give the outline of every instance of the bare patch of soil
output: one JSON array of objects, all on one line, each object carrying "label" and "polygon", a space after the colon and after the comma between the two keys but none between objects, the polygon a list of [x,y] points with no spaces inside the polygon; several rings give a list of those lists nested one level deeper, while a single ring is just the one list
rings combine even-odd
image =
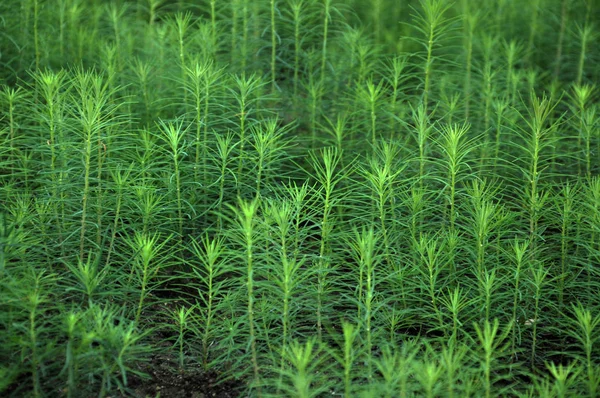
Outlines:
[{"label": "bare patch of soil", "polygon": [[146,398],[153,398],[157,397],[166,398],[207,398],[211,397],[226,398],[239,397],[244,390],[245,384],[241,381],[231,381],[219,382],[219,374],[212,372],[205,373],[200,369],[188,369],[181,371],[177,371],[175,364],[163,356],[154,356],[152,360],[142,366],[140,370],[149,375],[151,379],[144,379],[137,377],[133,377],[129,380],[128,387],[133,397]]}]

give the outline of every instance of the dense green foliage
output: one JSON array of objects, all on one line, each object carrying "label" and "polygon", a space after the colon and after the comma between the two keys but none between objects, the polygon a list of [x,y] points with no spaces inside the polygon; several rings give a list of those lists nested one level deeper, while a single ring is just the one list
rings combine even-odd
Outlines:
[{"label": "dense green foliage", "polygon": [[149,378],[150,358],[171,358],[174,373],[201,369],[240,383],[240,396],[437,397],[497,396],[592,397],[600,395],[600,93],[595,84],[600,77],[600,6],[592,0],[259,0],[201,1],[3,0],[0,13],[0,395],[43,397],[136,396],[130,381]]}]

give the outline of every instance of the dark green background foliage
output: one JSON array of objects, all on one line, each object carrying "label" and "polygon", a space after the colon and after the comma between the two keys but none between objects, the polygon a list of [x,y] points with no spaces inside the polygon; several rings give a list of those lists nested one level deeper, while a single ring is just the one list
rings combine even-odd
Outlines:
[{"label": "dark green background foliage", "polygon": [[217,394],[210,383],[178,384],[177,380],[216,380],[234,396],[360,397],[441,396],[598,396],[600,389],[599,344],[600,334],[600,112],[598,108],[600,6],[593,0],[354,0],[106,1],[92,0],[4,0],[0,10],[0,396],[158,396],[158,390]]}]

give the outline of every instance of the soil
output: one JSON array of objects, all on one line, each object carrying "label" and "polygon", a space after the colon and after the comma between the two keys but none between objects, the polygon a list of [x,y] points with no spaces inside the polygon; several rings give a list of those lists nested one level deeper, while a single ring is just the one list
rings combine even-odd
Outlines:
[{"label": "soil", "polygon": [[138,398],[207,398],[211,397],[226,398],[239,397],[246,387],[242,381],[231,381],[219,382],[219,375],[214,372],[204,372],[200,369],[188,369],[177,372],[175,364],[172,360],[161,355],[153,357],[150,361],[142,366],[140,370],[149,375],[151,379],[145,379],[135,376],[130,378],[128,388],[131,393],[127,396]]}]

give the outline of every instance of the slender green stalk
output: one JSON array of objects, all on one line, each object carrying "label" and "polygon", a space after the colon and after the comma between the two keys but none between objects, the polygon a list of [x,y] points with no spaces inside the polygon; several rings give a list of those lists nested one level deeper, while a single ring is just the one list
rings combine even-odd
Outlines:
[{"label": "slender green stalk", "polygon": [[316,307],[317,327],[318,339],[321,340],[322,336],[322,328],[324,315],[324,305],[327,301],[328,285],[332,284],[332,279],[329,274],[331,273],[331,235],[333,231],[334,224],[332,219],[332,214],[335,206],[339,204],[341,197],[337,195],[336,196],[338,185],[347,174],[347,170],[338,170],[343,154],[330,147],[322,150],[320,156],[314,152],[309,153],[311,165],[315,171],[314,176],[319,186],[321,219],[319,221],[320,233],[321,233],[316,267],[318,271]]},{"label": "slender green stalk", "polygon": [[178,346],[178,366],[180,371],[183,371],[185,367],[185,343],[186,339],[185,337],[187,330],[189,327],[189,321],[191,317],[192,312],[196,309],[193,305],[188,308],[182,306],[177,311],[173,311],[171,315],[175,322],[175,325],[177,329],[177,339],[174,345]]},{"label": "slender green stalk", "polygon": [[243,173],[249,159],[247,159],[248,155],[246,149],[248,143],[247,124],[256,111],[257,103],[261,90],[264,84],[261,78],[254,74],[248,77],[244,73],[240,76],[233,76],[233,80],[235,84],[235,89],[229,88],[236,102],[237,108],[235,117],[237,118],[238,130],[237,132],[239,145],[238,152],[238,162],[236,178],[238,186],[237,191],[239,197],[242,193],[242,186],[245,182],[245,177]]},{"label": "slender green stalk", "polygon": [[570,272],[572,268],[573,260],[571,253],[572,246],[574,238],[573,234],[572,221],[575,212],[576,198],[580,191],[580,186],[572,186],[569,182],[562,187],[556,202],[561,221],[560,228],[560,270],[558,274],[558,307],[561,312],[564,308],[565,294],[567,283],[570,278]]},{"label": "slender green stalk", "polygon": [[116,170],[111,170],[111,175],[115,185],[116,193],[115,215],[114,217],[112,227],[111,237],[106,256],[105,265],[110,265],[111,256],[114,250],[117,233],[119,229],[119,222],[121,218],[121,212],[123,201],[124,191],[126,187],[133,168],[133,163],[128,169],[124,170],[118,164]]},{"label": "slender green stalk", "polygon": [[525,191],[527,198],[529,225],[529,235],[534,249],[539,238],[539,232],[538,225],[540,216],[540,212],[548,195],[539,189],[542,176],[542,170],[543,160],[542,155],[544,150],[553,144],[547,137],[552,129],[558,122],[550,120],[557,103],[553,104],[545,97],[539,98],[532,95],[531,100],[532,108],[529,112],[529,118],[525,119],[528,129],[525,146],[521,147],[525,152],[528,163],[525,173],[527,180]]},{"label": "slender green stalk", "polygon": [[568,23],[567,22],[569,18],[569,0],[561,0],[560,24],[555,59],[555,66],[553,76],[555,80],[559,79],[562,63],[564,41],[566,28]]},{"label": "slender green stalk", "polygon": [[179,239],[181,244],[183,237],[183,210],[182,175],[182,160],[186,153],[187,145],[184,139],[188,128],[183,128],[183,121],[176,123],[168,123],[161,120],[159,124],[161,131],[160,138],[167,144],[169,155],[171,158],[173,168],[171,177],[169,179],[169,184],[174,178],[175,197],[177,213],[177,230]]},{"label": "slender green stalk", "polygon": [[572,386],[577,383],[577,379],[581,370],[579,369],[575,369],[577,363],[573,362],[568,365],[564,366],[560,363],[557,367],[555,363],[550,363],[546,364],[546,366],[554,378],[555,379],[553,391],[555,392],[557,397],[564,398],[568,396],[568,392],[570,391]]},{"label": "slender green stalk", "polygon": [[471,127],[467,124],[461,125],[443,125],[440,132],[441,137],[438,144],[445,158],[443,162],[447,177],[445,184],[447,201],[449,206],[448,210],[447,219],[449,226],[449,232],[453,234],[456,230],[457,208],[456,202],[457,198],[457,190],[462,179],[463,170],[468,169],[467,157],[470,151],[475,149],[474,139],[466,139]]},{"label": "slender green stalk", "polygon": [[577,71],[576,84],[580,86],[583,82],[583,78],[585,69],[585,62],[589,43],[596,39],[599,35],[594,29],[593,25],[586,24],[582,27],[577,28],[578,37],[580,40],[580,46],[579,59]]},{"label": "slender green stalk", "polygon": [[328,57],[328,34],[331,21],[331,14],[333,10],[334,12],[333,0],[322,0],[323,7],[322,20],[322,37],[321,50],[320,71],[320,75],[319,84],[322,88],[325,84],[326,69]]},{"label": "slender green stalk", "polygon": [[398,112],[400,96],[402,92],[402,86],[409,76],[406,70],[408,65],[407,57],[403,56],[397,56],[391,59],[389,69],[388,76],[385,77],[392,89],[391,97],[389,101],[390,117],[389,128],[391,140],[395,138],[397,133],[396,128],[396,124],[399,117]]},{"label": "slender green stalk", "polygon": [[[570,95],[572,103],[571,108],[574,117],[571,123],[573,127],[577,132],[577,148],[584,148],[586,176],[591,179],[591,136],[596,117],[596,109],[594,104],[591,104],[595,93],[595,85],[574,85],[572,94]],[[581,169],[579,161],[578,163],[578,172]]]},{"label": "slender green stalk", "polygon": [[271,43],[271,56],[270,60],[271,74],[271,89],[274,93],[276,89],[276,66],[277,44],[277,35],[276,14],[278,11],[277,0],[270,0],[270,21]]},{"label": "slender green stalk", "polygon": [[516,238],[512,247],[514,254],[514,264],[515,268],[514,277],[514,287],[511,323],[512,326],[511,335],[512,350],[514,353],[518,343],[520,343],[520,329],[518,329],[519,323],[518,321],[520,318],[517,312],[522,313],[523,311],[520,305],[522,294],[520,285],[523,271],[526,259],[526,254],[529,247],[529,242],[525,241],[519,242]]},{"label": "slender green stalk", "polygon": [[133,275],[140,289],[138,301],[135,314],[135,323],[139,325],[144,304],[149,292],[151,279],[157,276],[160,267],[164,265],[164,260],[157,257],[170,240],[170,236],[161,241],[161,233],[156,233],[149,235],[137,233],[132,238],[125,241],[132,250],[134,254],[134,260],[130,275],[130,281]]},{"label": "slender green stalk", "polygon": [[418,267],[422,277],[423,289],[426,293],[423,298],[427,302],[427,306],[430,307],[431,313],[425,316],[425,318],[432,318],[436,320],[439,328],[444,329],[444,323],[438,300],[438,288],[444,286],[444,282],[442,276],[442,271],[445,265],[445,261],[444,254],[446,250],[444,241],[438,236],[430,236],[427,234],[422,234],[419,239],[413,243],[414,249],[419,254],[419,260]]},{"label": "slender green stalk", "polygon": [[531,367],[535,369],[538,340],[538,326],[540,323],[540,318],[542,309],[540,303],[543,297],[543,288],[548,284],[546,280],[550,270],[544,269],[544,265],[541,264],[531,270],[531,279],[529,281],[533,288],[534,306],[534,310],[532,316],[527,323],[531,325],[532,331],[531,355],[530,360]]},{"label": "slender green stalk", "polygon": [[[110,104],[110,99],[115,92],[110,90],[108,84],[101,75],[81,70],[77,70],[73,79],[74,92],[72,100],[74,104],[73,111],[81,129],[79,133],[82,139],[84,176],[82,195],[79,258],[83,262],[85,250],[88,205],[92,191],[91,187],[92,181],[92,162],[94,138],[96,138],[96,149],[102,154],[103,147],[101,138],[104,131],[117,123],[114,115],[119,106]],[[97,192],[98,199],[101,192]],[[101,232],[98,228],[97,235]]]},{"label": "slender green stalk", "polygon": [[440,46],[440,40],[448,30],[452,21],[445,16],[451,5],[444,0],[419,0],[421,11],[413,9],[415,24],[413,28],[417,30],[422,36],[421,40],[425,50],[425,54],[423,62],[423,78],[422,101],[423,111],[427,116],[429,113],[429,104],[431,93],[434,69],[433,68],[434,62],[437,58],[433,51]]},{"label": "slender green stalk", "polygon": [[[375,304],[376,288],[379,282],[376,271],[380,262],[379,255],[376,250],[379,238],[372,227],[367,230],[363,228],[361,232],[354,230],[354,238],[350,243],[352,250],[352,254],[359,266],[358,296],[357,301],[359,306],[358,313],[358,317],[364,325],[366,360],[366,376],[368,381],[371,382],[373,378],[372,368],[373,360],[372,354],[373,348],[373,335],[372,324],[375,313]],[[364,308],[364,316],[362,313]]]},{"label": "slender green stalk", "polygon": [[492,398],[492,388],[493,384],[492,375],[492,363],[505,351],[504,341],[511,328],[511,322],[507,326],[505,331],[501,333],[498,319],[494,319],[493,324],[486,320],[481,328],[478,323],[473,324],[476,332],[477,340],[481,347],[480,362],[481,371],[483,372],[483,382],[484,396],[487,398]]},{"label": "slender green stalk", "polygon": [[256,299],[256,294],[254,290],[255,282],[255,267],[254,254],[258,245],[257,238],[257,217],[260,204],[258,197],[249,202],[239,199],[238,202],[239,209],[229,205],[234,214],[235,232],[239,235],[238,239],[243,246],[243,261],[246,267],[245,281],[247,308],[246,314],[248,323],[249,341],[253,374],[253,380],[254,384],[259,385],[261,371],[259,367],[257,343],[257,339],[254,303]]},{"label": "slender green stalk", "polygon": [[471,87],[472,83],[471,80],[473,61],[473,50],[474,34],[478,24],[480,23],[481,16],[478,11],[469,5],[469,0],[462,0],[463,26],[465,38],[465,70],[464,89],[463,87],[465,102],[465,119],[468,121],[470,117]]},{"label": "slender green stalk", "polygon": [[572,310],[573,314],[571,318],[567,318],[567,322],[575,327],[572,329],[565,329],[568,335],[574,338],[583,354],[582,360],[585,366],[587,379],[586,381],[587,387],[587,392],[589,396],[593,396],[597,394],[600,382],[599,376],[593,358],[594,348],[598,340],[600,340],[600,333],[598,332],[600,324],[600,314],[592,315],[591,311],[583,306],[580,302],[572,305]]},{"label": "slender green stalk", "polygon": [[5,112],[8,119],[8,133],[9,155],[9,163],[11,172],[11,176],[15,174],[16,154],[16,148],[18,148],[18,141],[19,125],[16,118],[16,110],[20,102],[26,98],[26,92],[19,87],[15,89],[4,85],[1,93],[3,101],[7,110]]},{"label": "slender green stalk", "polygon": [[[187,76],[187,71],[186,67],[187,63],[186,50],[186,43],[188,36],[193,24],[193,16],[190,12],[182,13],[181,12],[176,14],[173,18],[169,20],[169,24],[174,31],[176,36],[175,38],[177,43],[177,52],[181,73],[181,78],[182,86],[186,88]],[[187,104],[187,90],[184,89],[183,94],[183,103]]]},{"label": "slender green stalk", "polygon": [[529,4],[532,10],[532,14],[530,18],[529,31],[529,36],[525,53],[527,57],[527,63],[530,67],[533,65],[536,58],[534,52],[535,44],[538,33],[539,27],[539,19],[540,11],[542,8],[541,4],[543,0],[535,0]]},{"label": "slender green stalk", "polygon": [[222,300],[222,296],[225,289],[229,288],[231,282],[221,278],[227,273],[231,271],[227,265],[229,259],[229,255],[226,250],[224,239],[222,237],[210,238],[207,234],[202,237],[200,242],[192,239],[192,251],[199,264],[194,261],[191,267],[194,277],[198,279],[203,285],[202,289],[198,289],[199,296],[204,305],[204,312],[202,329],[202,364],[204,369],[208,371],[211,340],[215,337],[215,325],[219,301]]}]

